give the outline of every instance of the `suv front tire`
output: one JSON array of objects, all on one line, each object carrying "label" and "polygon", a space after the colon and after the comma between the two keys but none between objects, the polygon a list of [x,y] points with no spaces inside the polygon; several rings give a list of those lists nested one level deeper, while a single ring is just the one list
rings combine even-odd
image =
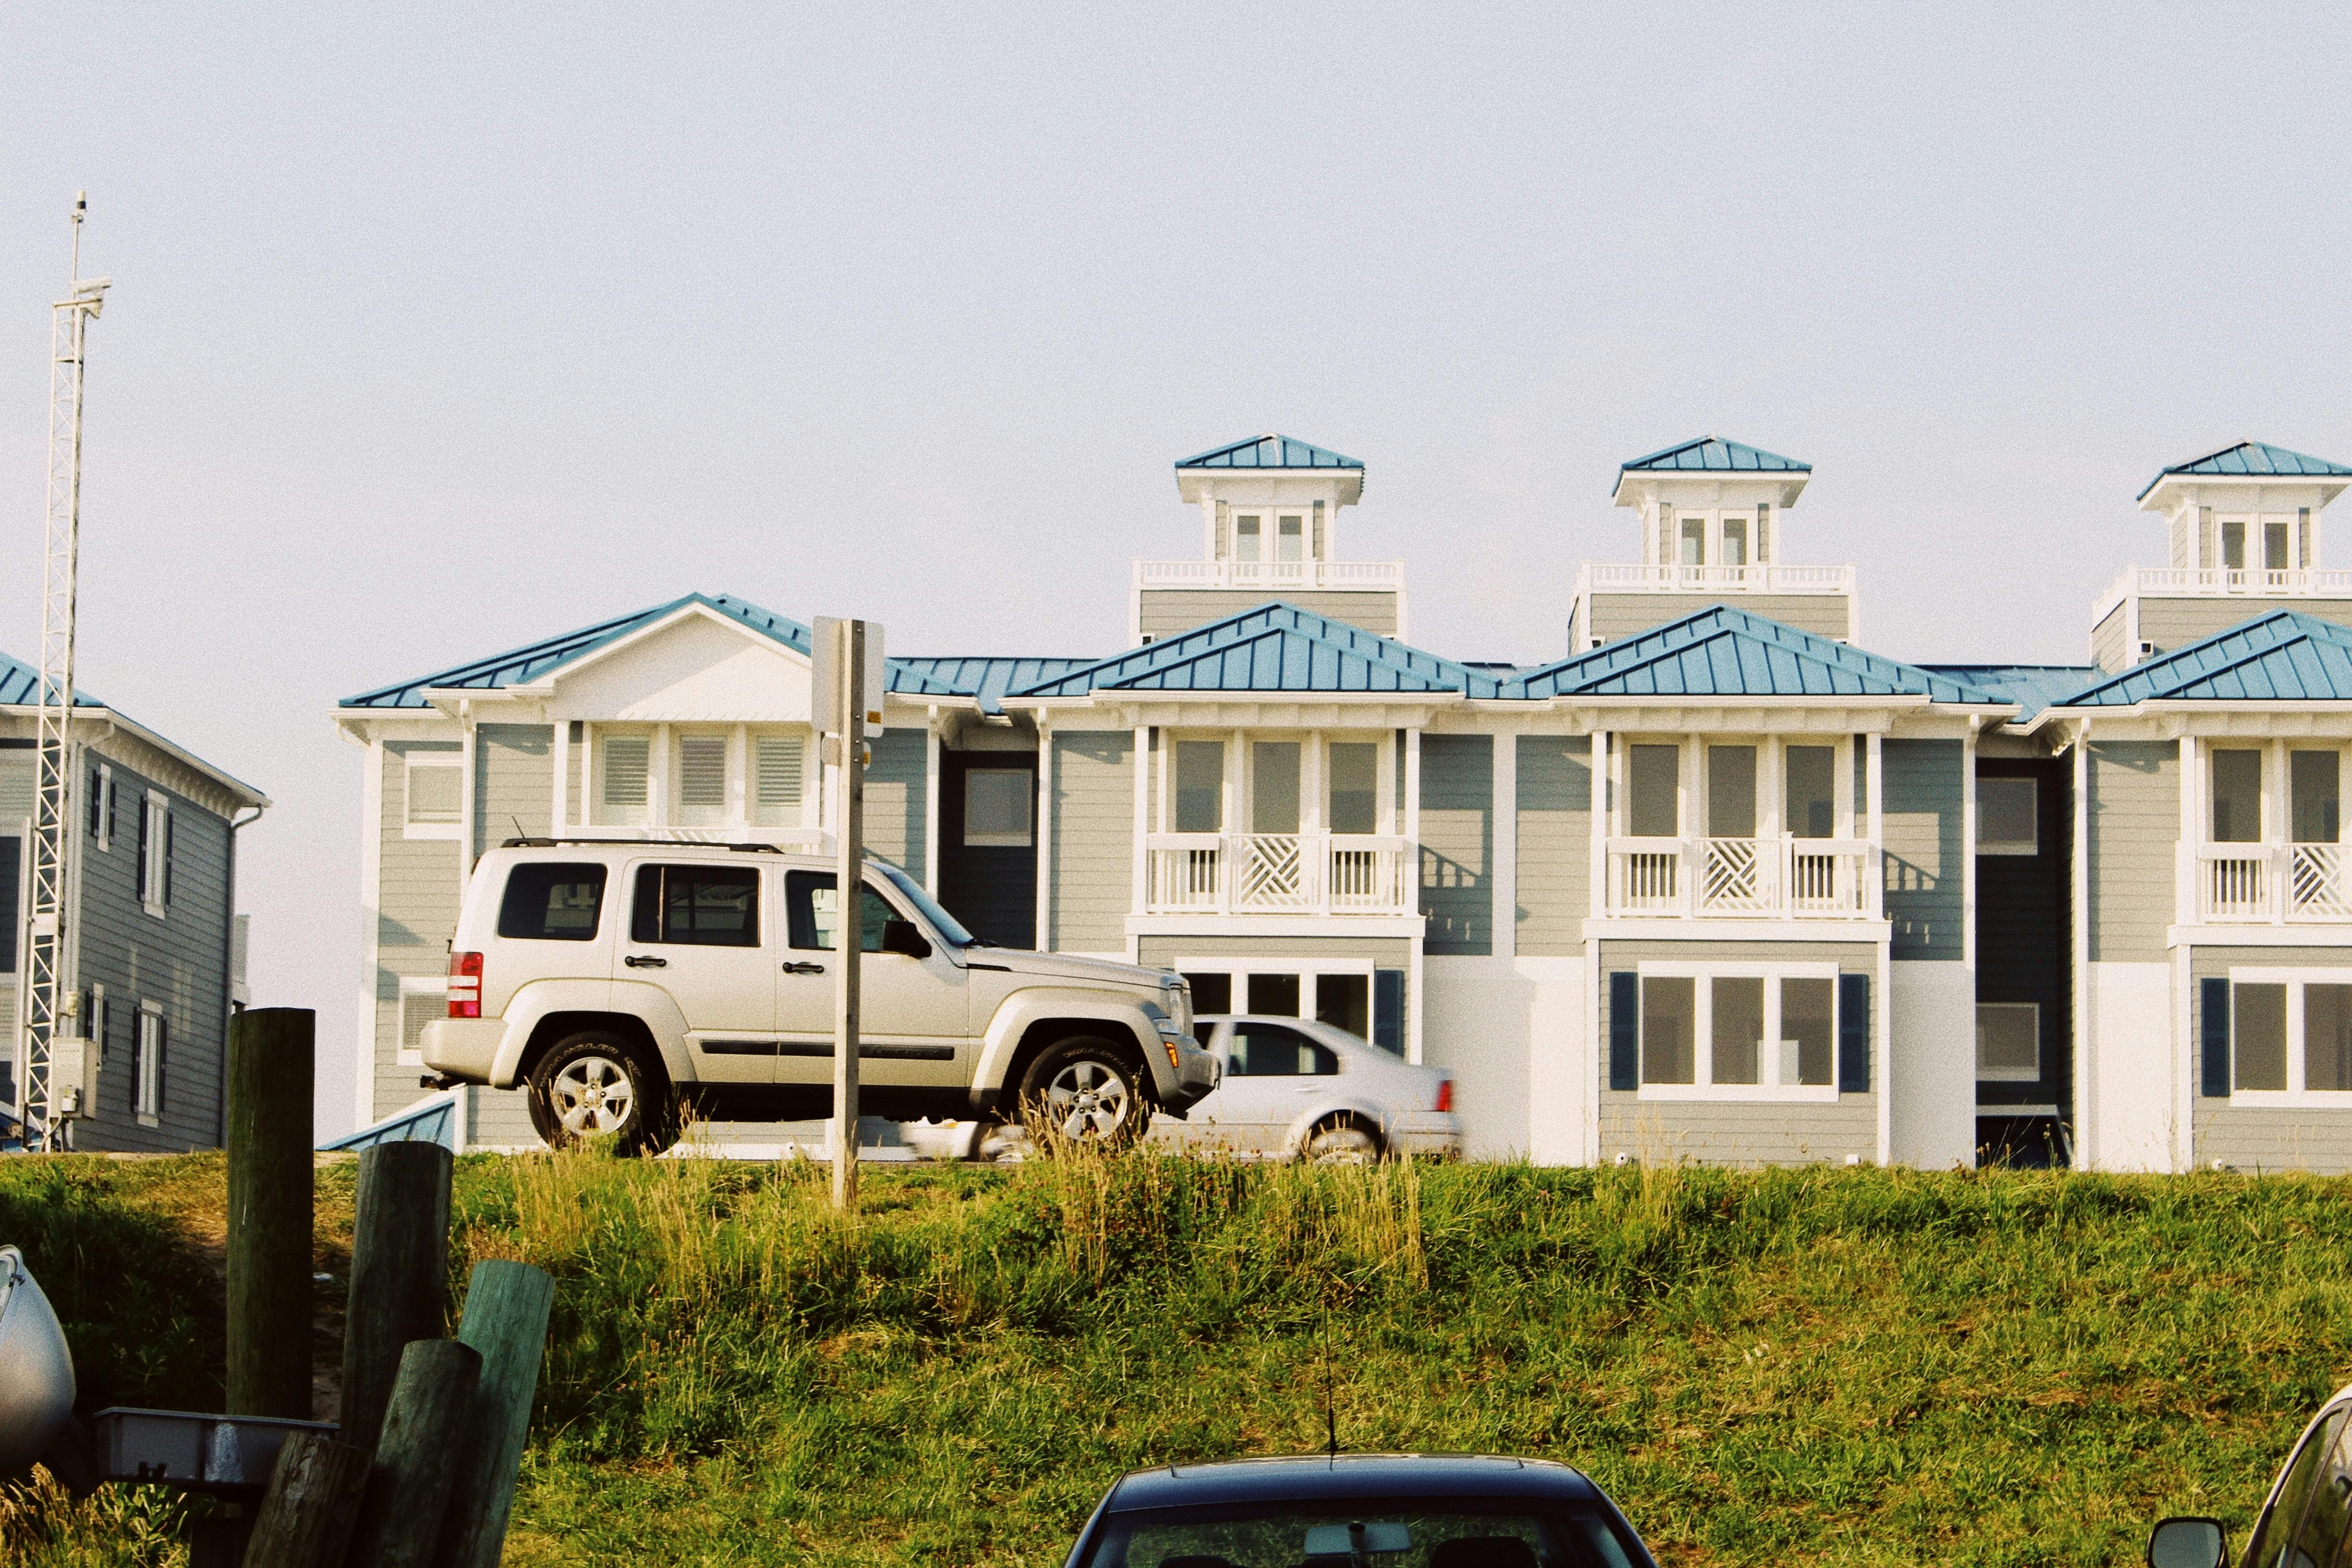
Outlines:
[{"label": "suv front tire", "polygon": [[1103,1037],[1076,1037],[1054,1043],[1033,1059],[1022,1079],[1018,1100],[1022,1120],[1036,1145],[1056,1141],[1121,1149],[1139,1141],[1150,1119],[1151,1108],[1144,1091],[1142,1073],[1131,1052]]},{"label": "suv front tire", "polygon": [[677,1120],[667,1076],[646,1060],[641,1047],[615,1032],[585,1030],[561,1040],[540,1060],[530,1075],[528,1102],[534,1127],[551,1148],[568,1148],[589,1137],[611,1137],[618,1152],[630,1155],[659,1153],[676,1141]]}]

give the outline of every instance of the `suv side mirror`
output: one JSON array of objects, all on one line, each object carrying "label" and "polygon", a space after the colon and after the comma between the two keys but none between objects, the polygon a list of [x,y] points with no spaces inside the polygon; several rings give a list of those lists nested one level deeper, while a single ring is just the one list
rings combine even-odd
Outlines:
[{"label": "suv side mirror", "polygon": [[928,958],[932,951],[930,945],[912,921],[894,919],[885,921],[882,936],[881,951],[919,959]]},{"label": "suv side mirror", "polygon": [[2159,1521],[2151,1531],[2145,1557],[2149,1568],[2224,1568],[2227,1557],[2227,1532],[2221,1521],[2205,1517],[2172,1517]]}]

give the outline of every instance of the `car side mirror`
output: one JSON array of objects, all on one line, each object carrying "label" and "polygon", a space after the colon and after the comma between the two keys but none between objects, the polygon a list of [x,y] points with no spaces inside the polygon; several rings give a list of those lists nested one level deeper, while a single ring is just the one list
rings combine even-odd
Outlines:
[{"label": "car side mirror", "polygon": [[2152,1529],[2145,1556],[2149,1568],[2224,1568],[2227,1558],[2227,1531],[2220,1520],[2205,1517],[2172,1517],[2160,1521]]},{"label": "car side mirror", "polygon": [[881,951],[919,959],[928,958],[932,951],[929,943],[912,921],[902,920],[889,920],[884,923]]}]

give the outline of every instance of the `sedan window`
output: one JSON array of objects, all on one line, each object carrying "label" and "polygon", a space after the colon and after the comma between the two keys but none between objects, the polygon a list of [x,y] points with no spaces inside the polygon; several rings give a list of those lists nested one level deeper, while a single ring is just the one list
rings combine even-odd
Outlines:
[{"label": "sedan window", "polygon": [[1230,1073],[1242,1077],[1286,1076],[1332,1076],[1340,1072],[1338,1055],[1325,1045],[1310,1040],[1295,1029],[1279,1026],[1246,1023],[1234,1025],[1228,1057]]},{"label": "sedan window", "polygon": [[[2244,1561],[2250,1568],[2326,1568],[2344,1521],[2342,1503],[2316,1494],[2326,1489],[2319,1483],[2336,1468],[2331,1460],[2336,1439],[2345,1426],[2346,1406],[2329,1410],[2290,1462],[2273,1507],[2264,1515]],[[2324,1526],[2332,1520],[2336,1530],[2314,1551],[2306,1543],[2305,1511],[2315,1516],[2314,1523]]]}]

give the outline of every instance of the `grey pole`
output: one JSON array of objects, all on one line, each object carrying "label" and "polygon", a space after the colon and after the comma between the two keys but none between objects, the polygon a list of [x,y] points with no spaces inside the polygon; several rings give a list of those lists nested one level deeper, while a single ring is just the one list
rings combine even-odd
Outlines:
[{"label": "grey pole", "polygon": [[837,816],[835,1027],[832,1142],[834,1157],[833,1198],[837,1209],[854,1211],[857,1201],[859,1040],[863,925],[862,860],[866,626],[862,620],[844,619],[836,627],[843,641],[835,665],[842,685],[838,709],[845,730],[839,739],[840,805]]}]

